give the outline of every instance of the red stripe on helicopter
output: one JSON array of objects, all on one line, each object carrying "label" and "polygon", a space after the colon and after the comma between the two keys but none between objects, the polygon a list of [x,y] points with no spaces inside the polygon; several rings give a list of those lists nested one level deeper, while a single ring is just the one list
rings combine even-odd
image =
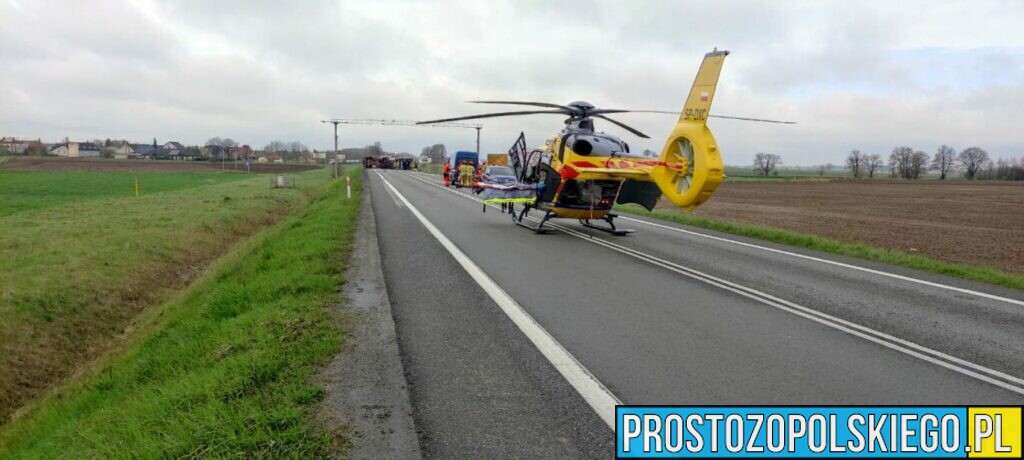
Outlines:
[{"label": "red stripe on helicopter", "polygon": [[663,161],[645,160],[631,161],[621,160],[615,161],[610,158],[603,164],[607,168],[629,168],[639,166],[649,166],[653,167],[662,166],[675,170],[683,170],[683,165],[679,163],[671,163]]},{"label": "red stripe on helicopter", "polygon": [[587,168],[592,167],[597,167],[599,166],[595,164],[590,162],[584,161],[576,161],[572,163],[574,166]]}]

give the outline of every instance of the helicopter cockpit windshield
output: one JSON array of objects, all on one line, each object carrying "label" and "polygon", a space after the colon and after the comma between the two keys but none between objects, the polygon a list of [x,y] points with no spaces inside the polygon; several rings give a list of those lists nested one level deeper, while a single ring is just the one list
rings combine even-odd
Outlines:
[{"label": "helicopter cockpit windshield", "polygon": [[571,148],[574,153],[585,156],[594,156],[605,157],[629,155],[629,149],[628,144],[615,137],[601,133],[573,133],[566,140],[566,144]]}]

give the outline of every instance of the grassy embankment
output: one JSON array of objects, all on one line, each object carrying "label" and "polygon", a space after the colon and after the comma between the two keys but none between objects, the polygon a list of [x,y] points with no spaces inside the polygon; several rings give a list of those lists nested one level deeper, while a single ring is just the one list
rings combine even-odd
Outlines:
[{"label": "grassy embankment", "polygon": [[[311,375],[340,346],[340,335],[325,306],[335,301],[345,254],[349,248],[359,209],[358,192],[352,200],[343,200],[343,188],[324,185],[325,175],[319,171],[300,175],[299,184],[314,182],[310,175],[320,175],[316,185],[297,191],[273,191],[304,196],[287,217],[240,244],[206,270],[190,288],[164,303],[150,307],[137,320],[120,350],[100,358],[75,378],[33,404],[0,433],[0,457],[58,457],[307,456],[322,455],[340,440],[319,430],[308,416],[322,391],[308,382]],[[248,192],[269,194],[264,177],[258,179],[263,189]],[[203,193],[220,202],[224,190]],[[353,185],[359,189],[358,175],[354,175]]]},{"label": "grassy embankment", "polygon": [[813,235],[759,225],[733,223],[689,215],[680,212],[658,211],[649,212],[638,205],[617,206],[616,210],[642,216],[748,237],[836,254],[869,260],[981,282],[1018,289],[1024,289],[1024,276],[1008,273],[995,268],[946,262],[919,255],[852,242],[840,241]]},{"label": "grassy embankment", "polygon": [[[0,318],[0,410],[0,425],[13,410],[100,353],[130,326],[131,319],[147,306],[165,299],[171,292],[187,284],[196,272],[237,240],[274,221],[302,197],[298,191],[270,194],[264,181],[233,174],[147,174],[0,172]],[[141,179],[143,196],[133,198],[135,177]]]}]

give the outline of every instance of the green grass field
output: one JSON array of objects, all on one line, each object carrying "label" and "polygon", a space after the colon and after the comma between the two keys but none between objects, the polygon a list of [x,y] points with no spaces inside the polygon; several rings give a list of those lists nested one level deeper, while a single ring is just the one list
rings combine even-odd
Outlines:
[{"label": "green grass field", "polygon": [[229,174],[182,174],[170,173],[142,175],[143,191],[139,199],[132,196],[135,174],[7,172],[0,174],[0,202],[5,210],[0,219],[0,324],[0,420],[4,420],[16,408],[75,371],[78,365],[104,352],[132,327],[132,320],[147,307],[163,301],[201,274],[205,266],[249,235],[274,222],[305,201],[327,178],[326,173],[313,172],[301,175],[299,190],[270,190],[267,178]]},{"label": "green grass field", "polygon": [[253,178],[242,174],[202,173],[112,173],[90,172],[0,172],[0,217],[20,212],[35,210],[67,203],[106,198],[133,197],[135,178],[139,180],[141,194],[148,194],[187,189],[228,182],[233,182]]},{"label": "green grass field", "polygon": [[[319,401],[322,391],[309,383],[309,377],[340,345],[339,329],[325,306],[337,301],[336,292],[358,214],[360,194],[346,201],[336,182],[328,184],[325,172],[302,173],[299,183],[308,184],[300,190],[268,190],[265,178],[209,185],[152,196],[150,206],[173,200],[192,201],[196,209],[175,209],[184,219],[172,218],[169,212],[153,218],[152,224],[164,230],[218,225],[211,220],[232,220],[231,214],[260,215],[270,211],[274,202],[289,214],[230,250],[185,291],[176,293],[170,300],[146,308],[124,333],[121,347],[89,364],[74,378],[30,405],[0,432],[0,458],[243,456],[320,456],[342,441],[317,429],[309,416],[310,408]],[[31,318],[43,314],[29,302],[20,302],[19,318]],[[99,266],[125,277],[139,263],[108,267],[100,262]],[[104,200],[90,202],[87,209],[107,209]],[[352,172],[354,189],[359,190],[358,170]],[[119,198],[114,203],[121,209],[133,207]],[[31,291],[45,298],[47,290],[41,286]],[[128,223],[144,217],[131,211]],[[217,208],[240,208],[223,215]],[[84,302],[77,308],[90,309],[93,302]],[[173,249],[156,252],[171,257]],[[247,222],[235,215],[235,223]]]}]

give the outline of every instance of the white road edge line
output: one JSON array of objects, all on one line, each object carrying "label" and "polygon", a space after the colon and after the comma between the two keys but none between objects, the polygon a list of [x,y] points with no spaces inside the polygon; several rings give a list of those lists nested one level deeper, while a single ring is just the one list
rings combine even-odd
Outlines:
[{"label": "white road edge line", "polygon": [[[548,225],[567,234],[608,248],[705,283],[721,288],[762,303],[842,331],[968,376],[1000,387],[1019,394],[1024,394],[1024,388],[992,378],[997,377],[1024,386],[1024,380],[1014,376],[964,360],[912,342],[782,299],[752,288],[746,287],[655,256],[571,229],[561,225],[548,222]],[[441,189],[481,203],[481,199],[443,188]],[[428,185],[437,186],[419,178],[413,178]]]},{"label": "white road edge line", "polygon": [[[403,205],[396,196],[390,189],[386,187],[385,190],[396,205],[399,208],[403,208]],[[378,175],[380,174],[378,171]]]},{"label": "white road edge line", "polygon": [[623,403],[614,395],[569,352],[538,323],[508,294],[434,225],[412,204],[378,171],[377,174],[387,188],[405,204],[409,211],[413,214],[516,325],[611,429],[615,430],[615,406]]},{"label": "white road edge line", "polygon": [[1024,306],[1024,301],[973,290],[920,279],[883,271],[797,253],[768,247],[702,233],[640,219],[620,215],[619,218],[630,221],[670,230],[690,235],[762,250],[808,260],[860,271],[901,280],[944,289],[985,298],[1009,303]]}]

